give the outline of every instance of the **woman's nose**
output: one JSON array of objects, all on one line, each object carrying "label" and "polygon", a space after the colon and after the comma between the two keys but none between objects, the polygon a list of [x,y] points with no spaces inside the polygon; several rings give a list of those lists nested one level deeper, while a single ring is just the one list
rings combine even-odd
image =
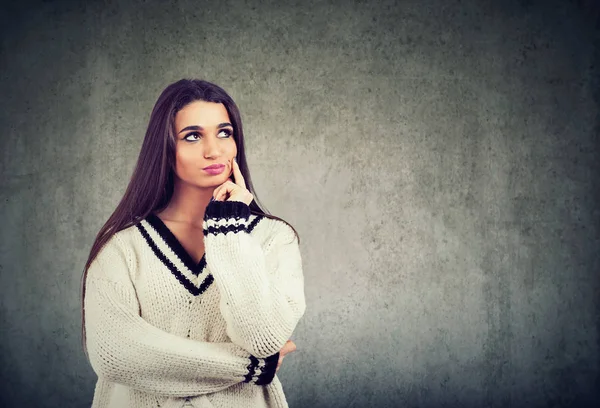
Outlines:
[{"label": "woman's nose", "polygon": [[204,148],[204,152],[205,156],[218,156],[220,152],[219,149],[218,141],[214,138],[210,137],[205,138]]}]

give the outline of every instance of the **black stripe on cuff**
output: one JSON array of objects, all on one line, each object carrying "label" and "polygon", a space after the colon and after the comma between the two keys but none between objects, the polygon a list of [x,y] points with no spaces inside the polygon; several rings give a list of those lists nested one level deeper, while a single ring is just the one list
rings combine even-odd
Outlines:
[{"label": "black stripe on cuff", "polygon": [[247,366],[248,372],[245,376],[245,380],[244,381],[245,383],[249,383],[252,379],[255,373],[256,368],[259,362],[259,360],[255,357],[251,355],[249,358],[251,363]]},{"label": "black stripe on cuff", "polygon": [[241,232],[247,232],[247,229],[245,225],[241,224],[242,225],[233,225],[214,227],[208,227],[203,230],[204,237],[210,234],[214,235],[221,234],[226,234],[230,232],[236,233]]},{"label": "black stripe on cuff", "polygon": [[248,220],[250,216],[250,207],[245,203],[238,201],[210,201],[205,210],[204,220],[210,218],[216,220],[224,218],[231,218]]},{"label": "black stripe on cuff", "polygon": [[273,378],[274,378],[277,366],[279,360],[280,352],[275,353],[277,354],[270,356],[265,359],[265,366],[260,368],[262,372],[258,377],[255,383],[257,385],[266,385],[272,382]]}]

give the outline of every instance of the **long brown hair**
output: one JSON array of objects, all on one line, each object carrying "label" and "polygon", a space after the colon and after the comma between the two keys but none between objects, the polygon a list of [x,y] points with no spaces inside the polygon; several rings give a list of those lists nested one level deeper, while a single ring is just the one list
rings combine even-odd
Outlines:
[{"label": "long brown hair", "polygon": [[82,334],[83,348],[87,356],[84,309],[85,285],[88,268],[106,242],[116,233],[135,224],[153,212],[159,212],[167,206],[173,195],[174,183],[175,149],[174,121],[177,112],[190,103],[198,100],[223,104],[227,111],[233,127],[233,137],[237,147],[237,161],[248,190],[253,194],[254,199],[249,206],[251,213],[282,221],[291,227],[299,241],[298,233],[291,225],[281,218],[271,215],[259,204],[252,182],[245,155],[243,130],[239,109],[230,96],[220,87],[207,81],[195,79],[181,79],[165,88],[159,97],[152,111],[139,156],[131,178],[123,197],[115,210],[97,234],[84,269],[82,279]]}]

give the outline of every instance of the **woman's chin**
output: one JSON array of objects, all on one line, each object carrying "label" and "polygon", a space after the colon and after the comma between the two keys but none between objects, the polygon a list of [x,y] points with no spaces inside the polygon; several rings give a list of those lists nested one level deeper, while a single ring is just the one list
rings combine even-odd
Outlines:
[{"label": "woman's chin", "polygon": [[224,174],[218,174],[220,175],[205,176],[200,180],[196,183],[199,187],[216,187],[222,184],[230,178]]}]

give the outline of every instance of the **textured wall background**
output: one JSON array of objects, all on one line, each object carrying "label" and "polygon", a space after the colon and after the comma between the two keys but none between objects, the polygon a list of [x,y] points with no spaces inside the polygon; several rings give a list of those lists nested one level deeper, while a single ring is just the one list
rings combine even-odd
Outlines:
[{"label": "textured wall background", "polygon": [[80,279],[93,239],[122,196],[136,160],[152,106],[164,86],[183,77],[200,77],[224,86],[239,104],[246,128],[249,163],[259,198],[271,212],[291,222],[300,232],[309,308],[294,337],[299,350],[286,359],[279,374],[291,407],[545,407],[592,406],[600,402],[600,233],[600,213],[598,208],[600,69],[598,7],[594,1],[486,1],[430,0],[367,2],[190,1],[22,2],[2,5],[0,103],[1,152],[0,207],[2,218],[0,257],[1,323],[0,405],[4,407],[89,407],[96,378],[80,347]]}]

